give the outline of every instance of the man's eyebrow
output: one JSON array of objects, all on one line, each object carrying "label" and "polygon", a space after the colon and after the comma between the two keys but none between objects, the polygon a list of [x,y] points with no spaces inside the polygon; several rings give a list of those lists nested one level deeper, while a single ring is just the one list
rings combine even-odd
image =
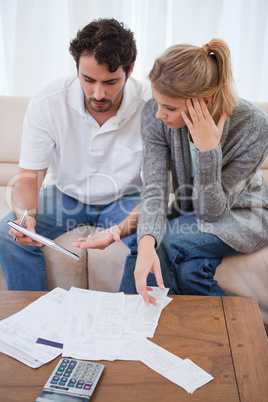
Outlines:
[{"label": "man's eyebrow", "polygon": [[[115,78],[108,80],[102,82],[106,83],[113,82],[119,80],[119,77]],[[88,76],[82,73],[81,73],[83,76],[85,78],[92,81],[96,81],[95,79]]]}]

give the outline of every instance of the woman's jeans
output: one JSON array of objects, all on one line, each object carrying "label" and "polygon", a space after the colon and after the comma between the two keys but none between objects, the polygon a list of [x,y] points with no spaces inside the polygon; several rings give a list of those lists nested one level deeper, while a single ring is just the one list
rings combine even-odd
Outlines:
[{"label": "woman's jeans", "polygon": [[[84,204],[62,193],[54,186],[50,186],[40,191],[40,204],[38,213],[36,216],[36,225],[35,229],[38,234],[54,239],[62,234],[80,226],[87,225],[93,225],[104,228],[108,228],[113,225],[119,223],[128,216],[133,209],[140,201],[140,194],[134,194],[130,196],[126,196],[108,205],[90,205]],[[23,246],[16,242],[13,242],[13,238],[8,234],[9,228],[6,221],[16,219],[15,214],[12,212],[0,221],[0,263],[7,285],[8,290],[27,290],[44,291],[48,289],[45,258],[41,248],[33,246]],[[123,240],[129,246],[133,239],[133,235]]]},{"label": "woman's jeans", "polygon": [[[172,220],[168,223],[167,231],[160,246],[157,251],[160,260],[161,270],[165,286],[170,289],[169,294],[196,295],[204,295],[221,296],[225,295],[224,291],[218,286],[214,276],[217,267],[225,256],[229,256],[239,254],[237,252],[214,235],[200,232],[198,229],[195,214],[191,213]],[[131,253],[127,258],[124,272],[120,288],[120,291],[127,293],[137,293],[135,285],[134,272],[137,255],[137,242],[135,238],[131,245]],[[157,286],[154,274],[149,274],[147,281],[147,286]]]}]

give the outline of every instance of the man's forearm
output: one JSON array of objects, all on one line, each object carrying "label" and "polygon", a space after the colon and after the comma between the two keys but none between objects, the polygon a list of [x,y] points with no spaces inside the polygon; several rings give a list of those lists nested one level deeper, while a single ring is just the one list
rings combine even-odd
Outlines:
[{"label": "man's forearm", "polygon": [[13,210],[17,218],[20,219],[24,213],[26,207],[29,211],[28,214],[34,217],[37,213],[39,205],[39,191],[43,181],[44,177],[44,171],[36,171],[28,172],[24,171],[19,173],[19,178],[14,187],[12,193],[11,201]]},{"label": "man's forearm", "polygon": [[138,213],[140,204],[138,204],[132,211],[118,226],[118,227],[120,231],[120,237],[121,239],[126,237],[136,232],[137,231],[138,219]]}]

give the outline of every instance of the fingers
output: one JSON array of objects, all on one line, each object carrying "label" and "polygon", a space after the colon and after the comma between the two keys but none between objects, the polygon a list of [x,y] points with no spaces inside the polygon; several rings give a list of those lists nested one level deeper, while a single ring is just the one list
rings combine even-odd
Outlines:
[{"label": "fingers", "polygon": [[158,286],[160,287],[160,289],[164,290],[165,288],[163,281],[163,277],[162,276],[161,271],[156,271],[158,272],[155,272],[156,281]]},{"label": "fingers", "polygon": [[75,242],[72,244],[74,247],[78,247],[82,249],[89,248],[102,250],[109,246],[109,245],[115,241],[120,241],[120,236],[116,230],[112,230],[108,229],[110,230],[105,230],[98,233],[93,236],[91,234],[89,237],[83,238],[79,238],[77,242]]},{"label": "fingers", "polygon": [[43,245],[43,244],[39,242],[34,240],[31,238],[27,236],[23,236],[23,238],[17,238],[16,242],[24,246],[29,246],[42,247]]},{"label": "fingers", "polygon": [[[20,232],[15,230],[16,229],[11,228],[9,232],[9,235],[13,237],[13,240],[15,236],[16,237],[15,242],[16,242],[22,245],[28,245],[32,246],[41,247],[43,246],[43,244],[39,242],[32,239],[31,237],[27,236]],[[27,216],[23,225],[24,226],[29,230],[33,232],[35,232],[36,220],[31,216]],[[20,223],[20,219],[15,222]]]},{"label": "fingers", "polygon": [[194,127],[200,120],[202,116],[202,111],[198,101],[198,99],[187,99],[185,104],[187,105],[189,117],[185,111],[181,112],[182,117],[190,132],[192,132]]},{"label": "fingers", "polygon": [[151,254],[147,249],[143,255],[143,250],[139,253],[137,258],[136,265],[134,272],[135,281],[136,287],[137,292],[142,296],[147,307],[149,304],[156,305],[156,301],[154,297],[148,294],[148,290],[152,290],[152,288],[147,287],[147,279],[149,272],[154,273],[157,283],[157,284],[161,289],[165,289],[162,276],[159,258],[154,248],[151,250]]},{"label": "fingers", "polygon": [[220,133],[221,134],[222,134],[224,125],[226,120],[227,116],[226,114],[223,114],[220,118],[217,125],[218,129]]},{"label": "fingers", "polygon": [[143,297],[144,303],[145,301],[146,306],[149,306],[149,304],[156,305],[156,301],[154,297],[150,295],[149,295],[148,291],[153,290],[152,288],[149,288],[145,286],[145,287],[137,289],[138,294],[139,294]]}]

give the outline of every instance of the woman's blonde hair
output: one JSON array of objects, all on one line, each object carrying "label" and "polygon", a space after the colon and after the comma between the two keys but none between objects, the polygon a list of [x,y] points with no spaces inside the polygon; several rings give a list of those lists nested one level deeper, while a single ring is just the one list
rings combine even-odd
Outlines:
[{"label": "woman's blonde hair", "polygon": [[214,39],[202,47],[187,45],[176,45],[168,48],[164,54],[156,60],[150,73],[149,78],[154,88],[160,93],[169,97],[186,99],[189,98],[202,98],[212,96],[212,102],[209,109],[216,124],[223,113],[230,117],[234,107],[237,103],[238,97],[233,78],[231,66],[231,58],[230,51],[226,43],[220,39]]}]

